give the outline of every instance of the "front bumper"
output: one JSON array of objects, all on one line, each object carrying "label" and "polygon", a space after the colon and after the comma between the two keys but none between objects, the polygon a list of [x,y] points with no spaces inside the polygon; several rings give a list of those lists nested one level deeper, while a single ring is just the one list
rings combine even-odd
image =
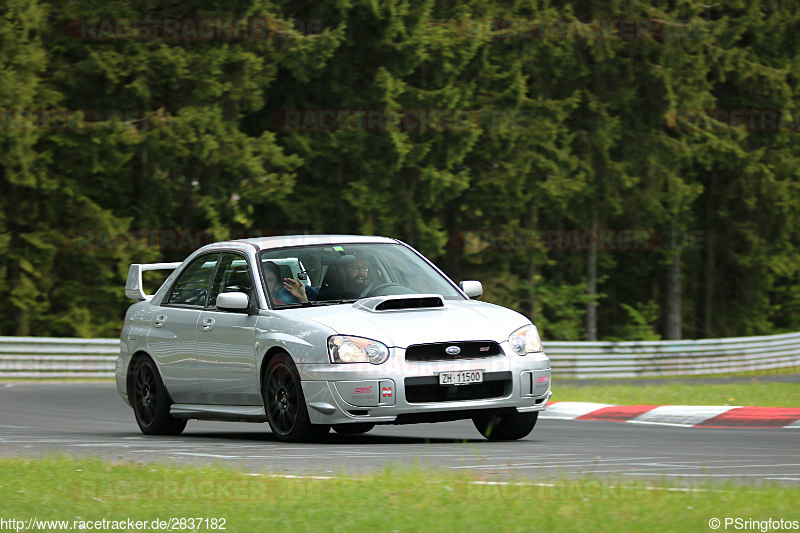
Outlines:
[{"label": "front bumper", "polygon": [[[549,359],[543,352],[524,356],[506,353],[490,358],[426,362],[406,362],[404,350],[394,348],[388,362],[381,365],[361,364],[310,364],[298,365],[310,421],[315,424],[376,423],[399,423],[424,420],[428,414],[433,420],[442,415],[451,419],[471,417],[476,410],[497,409],[513,409],[519,412],[541,411],[545,409],[550,393],[551,372]],[[439,372],[483,370],[484,382],[476,385],[443,386],[438,383]]]}]

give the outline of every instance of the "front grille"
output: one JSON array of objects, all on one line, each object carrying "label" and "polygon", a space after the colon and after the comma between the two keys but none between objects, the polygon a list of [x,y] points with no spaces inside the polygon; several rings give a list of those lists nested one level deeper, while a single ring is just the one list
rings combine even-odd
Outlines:
[{"label": "front grille", "polygon": [[[474,359],[492,357],[502,353],[501,347],[498,343],[491,341],[470,341],[466,342],[450,342],[412,345],[407,348],[405,357],[407,361],[421,362],[434,361],[444,361],[466,359]],[[457,354],[448,354],[446,349],[453,346],[457,346],[461,352]]]},{"label": "front grille", "polygon": [[438,376],[410,378],[405,378],[405,392],[406,400],[410,403],[421,403],[475,400],[505,397],[508,393],[512,382],[510,372],[501,372],[492,374],[484,374],[484,382],[470,385],[438,385]]}]

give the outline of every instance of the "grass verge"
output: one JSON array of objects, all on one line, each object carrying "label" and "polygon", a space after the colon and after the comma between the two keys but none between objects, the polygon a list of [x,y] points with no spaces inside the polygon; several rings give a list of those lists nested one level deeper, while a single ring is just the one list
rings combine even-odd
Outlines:
[{"label": "grass verge", "polygon": [[[255,476],[220,467],[178,468],[155,465],[114,464],[95,459],[50,458],[38,459],[0,459],[0,497],[3,520],[67,520],[73,530],[79,521],[142,521],[151,531],[153,520],[196,519],[195,530],[212,531],[211,524],[224,525],[226,531],[343,531],[364,530],[415,531],[707,531],[709,519],[741,518],[745,520],[800,520],[800,487],[717,485],[713,487],[683,487],[634,479],[618,483],[595,478],[563,479],[534,485],[529,481],[500,485],[482,483],[478,478],[441,471],[386,471],[358,478],[335,476],[329,479],[290,479],[265,475]],[[185,520],[183,530],[192,529]]]},{"label": "grass verge", "polygon": [[596,402],[618,405],[726,405],[776,407],[800,407],[800,384],[775,382],[771,383],[689,384],[685,383],[667,384],[637,385],[596,384],[575,386],[557,384],[558,380],[554,379],[552,401]]}]

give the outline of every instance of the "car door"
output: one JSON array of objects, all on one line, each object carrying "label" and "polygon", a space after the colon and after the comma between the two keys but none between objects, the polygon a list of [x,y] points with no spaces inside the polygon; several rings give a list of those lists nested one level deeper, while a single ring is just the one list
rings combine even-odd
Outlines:
[{"label": "car door", "polygon": [[256,372],[256,327],[259,315],[246,311],[224,311],[216,308],[216,296],[226,292],[242,292],[247,294],[253,310],[256,300],[252,271],[246,257],[235,253],[223,253],[210,294],[207,308],[201,313],[197,328],[199,381],[207,403],[221,405],[261,405],[262,401],[258,376]]},{"label": "car door", "polygon": [[162,304],[155,309],[148,334],[148,349],[158,364],[164,384],[174,403],[203,403],[204,399],[198,380],[197,349],[197,331],[201,313],[205,306],[220,253],[202,255],[191,262],[183,271],[170,289]]}]

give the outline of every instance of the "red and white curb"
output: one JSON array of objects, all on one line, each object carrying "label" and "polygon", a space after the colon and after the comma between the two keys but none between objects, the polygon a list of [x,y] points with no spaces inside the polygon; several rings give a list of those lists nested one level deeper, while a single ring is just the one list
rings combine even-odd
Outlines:
[{"label": "red and white curb", "polygon": [[800,428],[800,408],[758,407],[718,406],[663,406],[647,405],[619,406],[599,403],[579,402],[550,402],[540,417],[545,419],[608,421],[688,427],[749,428]]}]

